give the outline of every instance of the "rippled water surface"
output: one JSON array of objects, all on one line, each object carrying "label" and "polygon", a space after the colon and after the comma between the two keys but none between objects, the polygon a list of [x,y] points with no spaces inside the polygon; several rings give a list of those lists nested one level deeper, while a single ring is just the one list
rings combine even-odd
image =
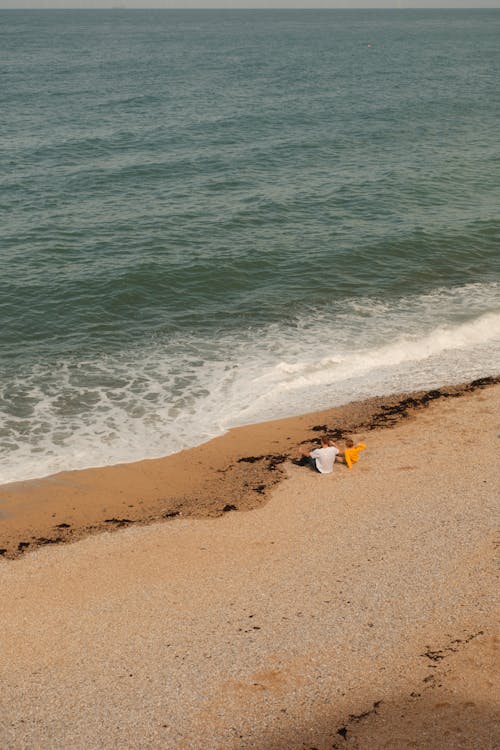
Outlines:
[{"label": "rippled water surface", "polygon": [[57,470],[162,455],[216,435],[233,425],[302,412],[370,395],[458,381],[500,372],[500,177],[499,122],[500,11],[330,11],[205,12],[118,11],[0,11],[0,84],[2,93],[0,159],[0,481],[43,475]]}]

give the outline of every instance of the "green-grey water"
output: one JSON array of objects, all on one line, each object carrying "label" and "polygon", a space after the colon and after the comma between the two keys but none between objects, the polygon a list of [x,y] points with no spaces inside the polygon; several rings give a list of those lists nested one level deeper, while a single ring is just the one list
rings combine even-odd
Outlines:
[{"label": "green-grey water", "polygon": [[306,411],[366,396],[496,374],[500,368],[500,174],[499,123],[500,11],[115,11],[0,11],[0,168],[0,481],[43,475],[53,471],[165,454],[214,436],[232,425]]}]

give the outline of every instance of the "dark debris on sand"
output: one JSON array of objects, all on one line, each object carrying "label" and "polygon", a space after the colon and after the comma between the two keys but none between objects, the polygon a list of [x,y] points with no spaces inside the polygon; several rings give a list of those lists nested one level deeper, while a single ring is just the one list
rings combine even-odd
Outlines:
[{"label": "dark debris on sand", "polygon": [[[408,418],[411,412],[428,406],[428,404],[439,399],[460,397],[465,394],[500,382],[500,377],[483,377],[465,385],[446,388],[432,389],[421,394],[400,399],[394,403],[382,404],[372,413],[368,419],[343,427],[330,428],[326,425],[318,425],[311,427],[311,431],[324,433],[330,439],[334,440],[346,438],[350,433],[354,433],[392,427],[402,420]],[[304,440],[301,444],[312,441]]]},{"label": "dark debris on sand", "polygon": [[260,461],[267,461],[267,469],[272,471],[280,464],[284,463],[289,457],[289,454],[268,454],[266,455],[252,456],[242,457],[237,460],[237,463],[246,463],[253,464]]},{"label": "dark debris on sand", "polygon": [[[215,517],[234,510],[249,510],[262,504],[262,499],[272,487],[280,481],[283,475],[282,464],[293,458],[289,452],[244,456],[223,468],[215,470],[207,480],[206,486],[196,495],[157,498],[164,503],[161,511],[153,510],[134,520],[127,518],[106,518],[99,524],[76,530],[66,521],[55,525],[60,534],[46,537],[33,537],[31,541],[15,540],[12,547],[0,548],[0,557],[16,557],[39,546],[62,543],[82,537],[82,533],[91,534],[101,531],[104,524],[110,531],[134,524],[144,525],[162,519],[168,520],[178,517]],[[482,377],[464,385],[445,387],[396,398],[375,398],[366,403],[361,402],[339,410],[337,419],[333,411],[332,418],[337,420],[335,425],[321,424],[309,427],[309,436],[299,444],[319,443],[319,432],[334,441],[346,439],[352,434],[393,427],[416,411],[425,408],[434,401],[445,398],[457,398],[467,393],[499,383],[500,377]],[[225,501],[229,496],[233,502]]]}]

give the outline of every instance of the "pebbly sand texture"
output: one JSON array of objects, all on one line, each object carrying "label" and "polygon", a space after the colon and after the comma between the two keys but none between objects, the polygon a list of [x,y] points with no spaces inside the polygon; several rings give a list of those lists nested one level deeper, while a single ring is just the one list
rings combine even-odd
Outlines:
[{"label": "pebbly sand texture", "polygon": [[353,470],[336,464],[334,475],[324,477],[286,462],[279,464],[287,477],[270,492],[270,501],[248,513],[225,512],[219,518],[182,518],[90,536],[72,544],[43,546],[15,560],[0,559],[0,747],[4,750],[38,749],[71,750],[152,748],[166,750],[300,750],[367,749],[492,750],[500,746],[500,721],[496,627],[498,615],[494,561],[500,480],[500,386],[470,389],[459,398],[435,398],[390,429],[359,431],[368,447]]}]

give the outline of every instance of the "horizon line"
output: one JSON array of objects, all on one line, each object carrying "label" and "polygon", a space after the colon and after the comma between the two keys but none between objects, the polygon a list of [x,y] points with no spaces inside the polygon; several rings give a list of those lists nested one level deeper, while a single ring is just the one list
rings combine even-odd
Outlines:
[{"label": "horizon line", "polygon": [[32,10],[49,11],[53,10],[84,11],[99,11],[116,10],[125,11],[145,10],[168,11],[181,11],[185,12],[196,11],[259,11],[263,12],[274,11],[311,11],[315,10],[330,11],[348,11],[352,12],[367,11],[428,11],[432,12],[437,10],[458,11],[473,11],[480,10],[499,11],[500,7],[482,6],[458,7],[442,6],[427,7],[415,6],[407,6],[403,8],[382,6],[383,7],[326,7],[322,6],[294,7],[288,7],[278,6],[265,8],[252,6],[240,7],[208,7],[204,6],[192,7],[164,7],[152,5],[148,6],[112,4],[102,6],[72,7],[48,6],[44,7],[36,6],[25,6],[21,8],[17,7],[0,6],[0,10],[21,11]]}]

